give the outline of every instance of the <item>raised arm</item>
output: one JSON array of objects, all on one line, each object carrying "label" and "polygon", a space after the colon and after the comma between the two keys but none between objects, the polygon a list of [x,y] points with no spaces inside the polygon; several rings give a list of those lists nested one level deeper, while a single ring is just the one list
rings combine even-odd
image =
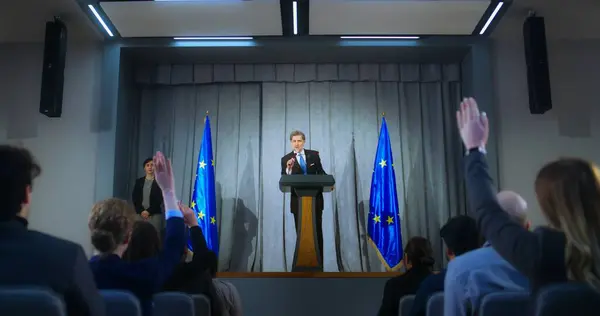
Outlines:
[{"label": "raised arm", "polygon": [[508,214],[502,210],[496,199],[496,192],[492,184],[484,154],[478,150],[471,150],[465,158],[465,171],[466,187],[468,194],[468,201],[481,233],[500,255],[522,273],[529,277],[534,276],[538,269],[541,257],[540,246],[537,236],[509,218]]},{"label": "raised arm", "polygon": [[180,209],[176,196],[174,186],[174,179],[170,161],[169,161],[159,152],[154,159],[155,173],[155,178],[162,191],[165,208],[166,226],[166,234],[164,242],[164,247],[159,256],[159,261],[158,274],[155,279],[155,284],[157,288],[161,288],[164,282],[171,274],[175,267],[181,260],[186,242],[185,237],[184,215]]},{"label": "raised arm", "polygon": [[465,168],[466,190],[468,194],[468,200],[480,232],[491,244],[501,256],[527,277],[534,276],[541,260],[540,246],[536,235],[530,232],[520,225],[510,219],[508,214],[502,210],[496,198],[496,191],[492,183],[485,157],[485,146],[487,142],[489,133],[489,122],[485,112],[480,113],[477,103],[473,98],[465,98],[456,114],[458,128],[464,145],[468,152],[465,158]]}]

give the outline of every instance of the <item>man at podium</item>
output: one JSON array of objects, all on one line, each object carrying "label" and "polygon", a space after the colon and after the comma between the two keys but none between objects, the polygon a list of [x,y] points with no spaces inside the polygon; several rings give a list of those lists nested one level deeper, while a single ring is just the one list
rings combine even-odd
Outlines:
[{"label": "man at podium", "polygon": [[[293,150],[281,158],[281,175],[326,175],[321,163],[320,157],[318,152],[313,150],[304,149],[306,136],[303,132],[296,130],[291,132],[289,137],[291,144]],[[324,205],[323,194],[319,193],[315,199],[316,232],[321,258],[323,258],[323,244],[322,221],[322,216]],[[292,189],[290,203],[290,208],[294,218],[297,233],[299,233],[300,218],[298,218],[299,210],[299,201],[296,193]]]}]

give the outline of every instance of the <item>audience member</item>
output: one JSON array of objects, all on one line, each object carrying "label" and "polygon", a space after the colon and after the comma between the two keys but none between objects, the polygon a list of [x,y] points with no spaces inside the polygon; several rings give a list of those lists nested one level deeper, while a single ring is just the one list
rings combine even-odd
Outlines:
[{"label": "audience member", "polygon": [[408,242],[405,247],[403,262],[406,272],[396,277],[392,278],[386,282],[382,302],[377,316],[394,316],[398,315],[399,306],[399,302],[403,296],[415,294],[419,286],[424,279],[432,274],[432,268],[434,263],[432,246],[428,239],[421,237],[413,237]]},{"label": "audience member", "polygon": [[600,198],[599,171],[592,163],[583,160],[572,158],[556,160],[546,165],[538,172],[535,182],[535,192],[542,212],[549,223],[549,227],[540,228],[532,232],[510,219],[509,215],[504,212],[496,199],[485,156],[485,147],[489,131],[488,119],[485,113],[480,114],[476,101],[470,97],[461,103],[461,109],[457,113],[457,121],[461,137],[468,153],[465,159],[465,176],[469,203],[482,233],[500,255],[528,278],[534,296],[542,286],[569,280],[588,283],[595,290],[600,291]]},{"label": "audience member", "polygon": [[98,291],[84,251],[81,246],[72,242],[28,229],[28,218],[32,196],[33,180],[40,174],[41,169],[32,156],[27,150],[10,146],[0,145],[0,199],[3,203],[0,207],[0,272],[0,286],[4,287],[15,286],[31,286],[49,288],[63,297],[68,315],[87,315],[100,316],[105,314],[104,304]]},{"label": "audience member", "polygon": [[[449,261],[450,261],[463,254],[472,250],[479,248],[480,244],[480,239],[474,219],[468,216],[460,215],[450,219],[440,230],[440,235],[447,249],[446,254]],[[430,296],[436,293],[444,290],[444,282],[446,271],[442,270],[440,273],[434,274],[427,277],[421,284],[417,292],[410,315],[415,316],[421,316],[426,314],[426,308],[427,302]]]},{"label": "audience member", "polygon": [[162,232],[164,225],[164,216],[162,210],[163,199],[161,189],[156,180],[155,179],[153,158],[147,158],[143,163],[145,174],[144,176],[136,180],[132,194],[132,200],[134,204],[136,213],[140,216],[141,219],[149,221],[156,229],[160,233]]},{"label": "audience member", "polygon": [[[223,313],[223,305],[218,296],[215,287],[212,282],[212,278],[210,273],[211,263],[210,253],[205,240],[202,230],[198,224],[197,218],[195,217],[186,222],[189,228],[189,234],[194,252],[190,262],[186,262],[187,252],[187,246],[180,262],[176,267],[172,275],[166,282],[163,288],[166,291],[174,291],[183,292],[191,294],[204,294],[209,298],[211,305],[211,316],[222,316],[227,314]],[[182,208],[190,208],[182,205]]]},{"label": "audience member", "polygon": [[241,298],[237,289],[232,283],[217,279],[216,275],[218,268],[218,260],[217,255],[213,252],[209,252],[208,256],[209,266],[209,271],[212,278],[212,281],[216,289],[217,296],[219,300],[223,305],[223,316],[242,316],[242,303]]},{"label": "audience member", "polygon": [[[481,300],[485,295],[496,292],[507,291],[514,292],[527,291],[529,286],[527,279],[496,252],[488,241],[482,248],[464,254],[449,263],[445,279],[444,304],[444,316],[451,316],[459,315],[464,316],[470,315],[479,310]],[[527,204],[521,196],[511,191],[501,191],[497,196],[499,204],[512,220],[528,230],[530,225],[526,215]]]},{"label": "audience member", "polygon": [[167,226],[163,249],[158,256],[129,263],[121,258],[128,246],[129,238],[133,224],[136,218],[135,210],[126,201],[118,199],[109,199],[95,204],[88,224],[92,234],[91,239],[94,246],[101,254],[93,257],[90,262],[98,288],[103,289],[119,289],[131,291],[140,299],[145,316],[151,313],[152,296],[161,290],[166,279],[171,275],[181,256],[185,243],[184,216],[188,218],[196,216],[188,209],[179,209],[174,189],[174,181],[170,163],[159,151],[154,160],[157,181],[163,192],[166,209]]},{"label": "audience member", "polygon": [[131,262],[153,257],[158,255],[161,250],[159,233],[151,222],[144,221],[136,221],[133,225],[131,236],[126,250],[123,255],[124,260]]}]

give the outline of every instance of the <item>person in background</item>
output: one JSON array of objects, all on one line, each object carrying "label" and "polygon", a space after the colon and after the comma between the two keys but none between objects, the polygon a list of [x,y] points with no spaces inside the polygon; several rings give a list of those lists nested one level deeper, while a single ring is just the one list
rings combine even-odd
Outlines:
[{"label": "person in background", "polygon": [[75,243],[46,234],[28,229],[28,219],[32,197],[33,180],[41,173],[41,169],[28,150],[5,145],[0,145],[0,210],[0,270],[0,286],[4,288],[30,286],[47,288],[52,290],[63,298],[66,308],[67,315],[98,316],[105,315],[104,303],[98,291],[84,251],[81,246]]},{"label": "person in background", "polygon": [[151,223],[146,221],[136,221],[133,225],[131,236],[126,250],[123,255],[123,259],[127,261],[132,262],[148,258],[153,257],[159,254],[161,249],[159,233]]},{"label": "person in background", "polygon": [[503,211],[495,196],[495,190],[488,170],[485,147],[489,136],[489,123],[487,115],[480,112],[476,101],[472,98],[465,98],[461,104],[460,109],[456,114],[458,129],[467,152],[465,159],[465,174],[467,197],[480,231],[502,257],[529,279],[532,297],[535,297],[540,288],[552,284],[569,281],[586,283],[595,291],[600,292],[600,171],[596,165],[582,159],[572,158],[563,158],[548,163],[539,170],[534,183],[536,196],[542,213],[547,220],[549,227],[541,227],[532,232],[510,219],[509,215]]},{"label": "person in background", "polygon": [[[184,292],[190,294],[202,294],[207,296],[211,304],[211,316],[227,316],[228,314],[224,313],[223,303],[218,296],[210,274],[211,262],[210,252],[203,234],[202,230],[198,224],[197,216],[194,219],[187,222],[193,250],[194,250],[191,261],[186,262],[186,258],[189,252],[186,246],[180,262],[176,267],[171,277],[165,283],[163,287],[163,291],[171,291]],[[181,207],[193,212],[188,206],[182,205]]]},{"label": "person in background", "polygon": [[232,283],[217,279],[216,276],[218,268],[218,259],[216,254],[212,251],[208,253],[209,271],[212,278],[212,282],[216,290],[217,296],[220,302],[222,302],[223,314],[225,316],[242,316],[243,314],[241,297],[236,287]]},{"label": "person in background", "polygon": [[[480,239],[474,219],[465,215],[460,215],[450,219],[440,230],[440,235],[447,249],[446,252],[447,257],[450,262],[459,256],[472,250],[479,248],[481,244]],[[444,291],[444,283],[446,270],[443,270],[439,273],[431,275],[424,280],[417,291],[410,315],[413,316],[422,316],[426,315],[426,307],[428,299],[434,294],[438,292]]]},{"label": "person in background", "polygon": [[[481,300],[487,294],[504,291],[515,292],[521,292],[528,291],[528,280],[494,250],[490,243],[486,242],[483,247],[464,254],[450,262],[447,270],[444,289],[444,316],[466,316],[478,311]],[[522,225],[526,230],[531,226],[526,216],[527,204],[521,196],[511,191],[503,191],[497,194],[498,203],[514,222]]]},{"label": "person in background", "polygon": [[398,315],[399,303],[403,296],[415,294],[421,283],[424,279],[431,275],[434,262],[432,246],[429,240],[423,237],[413,237],[408,242],[405,247],[403,262],[406,272],[403,274],[388,280],[385,285],[383,297],[378,316],[394,316]]},{"label": "person in background", "polygon": [[132,194],[132,200],[134,204],[136,213],[144,220],[148,221],[153,224],[157,231],[161,234],[164,224],[164,216],[162,210],[163,199],[161,189],[155,180],[154,167],[154,163],[152,158],[147,158],[143,164],[145,174],[146,175],[136,180]]},{"label": "person in background", "polygon": [[152,310],[152,296],[161,290],[164,283],[180,260],[185,243],[185,221],[195,220],[195,214],[186,208],[180,209],[176,198],[174,180],[170,162],[166,159],[162,153],[158,152],[154,159],[154,165],[156,169],[156,180],[162,189],[166,210],[166,234],[162,251],[157,256],[132,262],[128,262],[121,259],[128,246],[133,225],[136,220],[135,210],[126,201],[113,198],[96,203],[93,207],[89,221],[92,245],[101,253],[89,260],[97,285],[99,289],[117,289],[130,291],[137,296],[141,303],[144,315],[150,315]]}]

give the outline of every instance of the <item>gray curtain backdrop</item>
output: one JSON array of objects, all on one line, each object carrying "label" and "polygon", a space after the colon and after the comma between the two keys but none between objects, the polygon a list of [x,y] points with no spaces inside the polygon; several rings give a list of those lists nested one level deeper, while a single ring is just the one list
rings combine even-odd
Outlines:
[{"label": "gray curtain backdrop", "polygon": [[172,159],[179,193],[184,202],[189,202],[206,112],[210,113],[216,169],[218,220],[220,240],[220,271],[291,271],[296,234],[289,208],[289,195],[279,192],[280,158],[291,150],[287,135],[296,128],[307,134],[306,147],[320,152],[324,169],[336,177],[336,190],[325,195],[325,210],[323,215],[325,271],[385,271],[368,242],[366,228],[371,177],[382,114],[387,120],[394,155],[404,244],[413,236],[426,236],[432,241],[438,264],[446,260],[438,231],[450,216],[464,213],[464,189],[458,176],[462,152],[455,126],[454,113],[461,96],[459,65],[420,64],[326,64],[165,65],[137,67],[134,80],[140,95],[139,102],[132,103],[131,138],[132,150],[129,177],[129,191],[135,178],[141,175],[141,161],[161,149]]}]

